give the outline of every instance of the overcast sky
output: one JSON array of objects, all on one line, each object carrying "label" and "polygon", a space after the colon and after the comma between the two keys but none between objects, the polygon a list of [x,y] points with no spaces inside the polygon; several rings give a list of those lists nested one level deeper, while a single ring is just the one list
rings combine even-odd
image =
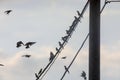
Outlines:
[{"label": "overcast sky", "polygon": [[[86,0],[0,0],[0,55],[0,64],[4,64],[6,66],[1,67],[0,65],[0,80],[34,80],[36,79],[34,73],[39,71],[40,68],[43,68],[48,64],[49,54],[51,50],[54,54],[56,52],[54,47],[59,47],[58,42],[58,40],[62,42],[61,37],[65,36],[66,35],[65,30],[69,29],[69,27],[72,23],[74,19],[74,16],[78,16],[76,12],[78,10],[81,12],[86,2]],[[101,15],[101,80],[120,80],[120,46],[120,36],[119,38],[120,32],[120,3],[111,3],[105,6],[105,8]],[[84,15],[84,16],[74,32],[71,38],[68,43],[63,50],[58,58],[55,63],[47,74],[43,79],[44,80],[60,80],[65,70],[64,69],[64,65],[68,66],[70,62],[79,48],[82,42],[86,36],[89,30],[89,8],[87,8],[87,10]],[[88,77],[88,39],[87,41],[80,53],[73,64],[70,69],[70,74],[66,74],[64,80],[82,80],[84,79],[80,77],[82,70],[86,71]],[[32,46],[31,47],[31,48],[26,50],[24,47],[16,48],[16,42],[21,40],[25,43],[29,41],[33,41],[38,42]],[[28,59],[21,57],[24,54],[31,54],[32,56]],[[10,9],[13,10],[10,14],[11,15],[7,15],[3,12]],[[61,60],[62,55],[63,56],[67,56],[66,60]],[[105,0],[102,0],[101,4],[101,8],[102,8],[104,1]]]}]

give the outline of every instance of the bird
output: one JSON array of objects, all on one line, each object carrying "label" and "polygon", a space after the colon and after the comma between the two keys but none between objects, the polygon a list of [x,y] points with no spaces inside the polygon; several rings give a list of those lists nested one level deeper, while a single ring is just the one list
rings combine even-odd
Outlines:
[{"label": "bird", "polygon": [[62,59],[66,59],[68,57],[65,56],[63,57],[60,58]]},{"label": "bird", "polygon": [[55,55],[54,56],[53,52],[50,52],[49,62],[50,60],[50,62],[54,59]]},{"label": "bird", "polygon": [[38,74],[40,75],[42,71],[42,68],[41,68]]},{"label": "bird", "polygon": [[79,18],[78,18],[75,16],[74,15],[75,21],[80,21]]},{"label": "bird", "polygon": [[26,49],[31,48],[29,47],[36,43],[37,42],[28,42],[23,46],[27,46],[25,47]]},{"label": "bird", "polygon": [[66,41],[68,37],[68,36],[65,36],[61,38],[63,39],[61,40]]},{"label": "bird", "polygon": [[24,45],[22,41],[18,41],[16,45],[17,48],[22,47],[20,46]]},{"label": "bird", "polygon": [[82,17],[81,13],[78,11],[77,12],[78,16]]},{"label": "bird", "polygon": [[65,65],[64,67],[66,71],[66,72],[70,73],[67,67]]},{"label": "bird", "polygon": [[2,64],[0,64],[0,66],[5,66]]},{"label": "bird", "polygon": [[35,73],[36,79],[37,80],[39,79],[39,75],[38,77],[37,73]]},{"label": "bird", "polygon": [[26,55],[22,55],[22,57],[30,58],[32,56],[27,54]]},{"label": "bird", "polygon": [[66,34],[69,35],[70,34],[70,30],[66,30]]},{"label": "bird", "polygon": [[7,15],[11,14],[9,13],[12,12],[12,10],[7,10],[3,13],[6,13]]},{"label": "bird", "polygon": [[60,47],[62,47],[63,49],[63,44],[60,42],[58,42]]},{"label": "bird", "polygon": [[56,46],[56,51],[59,52],[59,50]]},{"label": "bird", "polygon": [[86,80],[87,76],[86,78],[86,74],[84,70],[83,72],[82,70],[81,77],[85,78],[83,79]]}]

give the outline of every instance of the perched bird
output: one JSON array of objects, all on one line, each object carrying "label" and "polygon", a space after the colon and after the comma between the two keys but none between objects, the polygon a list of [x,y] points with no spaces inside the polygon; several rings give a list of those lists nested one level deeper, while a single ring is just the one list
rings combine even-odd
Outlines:
[{"label": "perched bird", "polygon": [[0,64],[0,66],[5,66],[2,64]]},{"label": "perched bird", "polygon": [[25,44],[26,48],[26,49],[31,48],[29,47],[36,43],[37,42],[28,42]]},{"label": "perched bird", "polygon": [[56,56],[52,53],[54,52],[50,52],[49,62],[50,60],[51,62],[54,58]]},{"label": "perched bird", "polygon": [[56,46],[56,51],[59,52],[59,50]]},{"label": "perched bird", "polygon": [[27,54],[26,55],[22,55],[22,57],[30,58],[32,56]]},{"label": "perched bird", "polygon": [[41,68],[38,74],[40,75],[42,71],[42,68]]},{"label": "perched bird", "polygon": [[68,37],[68,36],[65,36],[61,38],[63,39],[61,40],[66,41]]},{"label": "perched bird", "polygon": [[78,16],[82,17],[81,13],[78,11],[77,12]]},{"label": "perched bird", "polygon": [[39,75],[38,77],[37,73],[35,73],[36,79],[37,80],[39,79]]},{"label": "perched bird", "polygon": [[65,65],[64,67],[66,71],[66,72],[70,73],[67,67]]},{"label": "perched bird", "polygon": [[36,79],[37,80],[38,80],[42,71],[42,67],[37,75],[37,73],[35,73]]},{"label": "perched bird", "polygon": [[66,30],[66,34],[70,35],[68,34],[70,34],[70,30]]},{"label": "perched bird", "polygon": [[75,21],[80,21],[79,18],[78,18],[75,16],[74,15]]},{"label": "perched bird", "polygon": [[68,57],[65,56],[63,57],[60,58],[62,59],[66,59]]},{"label": "perched bird", "polygon": [[16,45],[17,48],[22,47],[20,46],[24,45],[22,41],[18,41]]},{"label": "perched bird", "polygon": [[86,80],[87,79],[85,71],[82,71],[81,76],[82,78],[83,76],[84,80]]},{"label": "perched bird", "polygon": [[6,13],[8,16],[11,11],[12,13],[12,10],[7,10],[3,13]]},{"label": "perched bird", "polygon": [[63,49],[63,44],[60,42],[58,42],[60,47],[62,47]]}]

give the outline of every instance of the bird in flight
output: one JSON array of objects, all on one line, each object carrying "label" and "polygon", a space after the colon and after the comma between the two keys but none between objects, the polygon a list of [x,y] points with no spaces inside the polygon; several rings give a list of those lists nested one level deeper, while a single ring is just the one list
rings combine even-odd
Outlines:
[{"label": "bird in flight", "polygon": [[66,71],[66,72],[70,73],[67,67],[65,65],[64,67]]},{"label": "bird in flight", "polygon": [[0,66],[5,66],[2,64],[0,64]]},{"label": "bird in flight", "polygon": [[7,15],[11,14],[9,13],[12,12],[12,10],[7,10],[3,13],[6,13]]},{"label": "bird in flight", "polygon": [[62,59],[66,59],[68,57],[65,56],[63,57],[60,58]]},{"label": "bird in flight", "polygon": [[36,43],[37,42],[28,42],[23,46],[27,46],[25,47],[26,49],[31,48],[29,47]]},{"label": "bird in flight", "polygon": [[20,46],[24,45],[22,41],[18,41],[16,45],[17,48],[22,47]]},{"label": "bird in flight", "polygon": [[86,80],[87,79],[85,71],[82,71],[81,76],[82,78],[83,76],[84,80]]},{"label": "bird in flight", "polygon": [[22,57],[30,58],[32,56],[27,54],[26,55],[22,55]]}]

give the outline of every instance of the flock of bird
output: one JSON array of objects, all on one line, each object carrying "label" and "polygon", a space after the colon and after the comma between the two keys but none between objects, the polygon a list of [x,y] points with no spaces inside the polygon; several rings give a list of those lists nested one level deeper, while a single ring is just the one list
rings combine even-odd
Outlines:
[{"label": "flock of bird", "polygon": [[[65,42],[69,41],[68,40],[68,38],[70,38],[72,33],[75,29],[75,25],[79,22],[80,22],[80,21],[79,17],[74,16],[75,20],[73,22],[71,26],[70,25],[68,30],[66,30],[66,34],[68,35],[62,37],[61,40],[62,38],[63,43],[59,41],[58,44],[59,44],[59,48],[56,47],[55,50],[56,48],[56,53],[55,55],[53,52],[50,52],[49,62],[51,63],[54,59],[56,56],[56,55],[57,54],[60,53],[61,49],[63,49],[65,45]],[[35,73],[36,79],[36,80],[40,80],[39,79],[44,72],[45,70],[41,68],[39,72],[37,73]],[[69,68],[68,67],[64,65],[64,68],[66,72],[70,73]],[[81,76],[82,77],[86,80],[86,74],[84,70]],[[78,16],[81,16],[82,18],[82,16],[78,10],[77,12]],[[65,56],[61,57],[61,59],[66,59],[67,57],[68,56]],[[46,68],[46,67],[45,66],[45,68]]]},{"label": "flock of bird", "polygon": [[[18,41],[16,44],[17,49],[18,48],[22,46],[26,47],[24,48],[26,49],[30,48],[32,45],[36,43],[37,42],[28,42],[24,44],[22,41]],[[54,56],[53,52],[50,52],[49,62],[50,62],[54,59],[55,55]],[[68,35],[73,31],[73,27],[71,25],[69,30],[66,30],[66,32]],[[39,76],[42,72],[42,67],[39,72],[37,73],[39,74],[35,73],[35,75],[37,79],[35,80],[39,79],[39,78],[38,74]],[[83,79],[86,80],[86,74],[84,70],[81,75],[81,77],[85,78]],[[11,10],[6,10],[4,13],[8,15],[13,11]],[[26,55],[22,55],[22,57],[30,58],[32,56],[28,54],[24,54]],[[68,36],[65,36],[63,37],[62,38],[63,41],[67,41]],[[62,43],[60,42],[58,42],[60,47],[64,48]],[[64,65],[65,70],[69,73],[70,73],[67,67],[65,66]],[[80,21],[76,16],[74,16],[75,20]],[[66,56],[62,57],[61,58],[61,59],[65,59],[68,57]],[[80,16],[82,15],[78,12],[80,11],[77,11],[78,15]],[[58,53],[59,50],[56,46],[56,50]],[[0,66],[4,66],[4,64],[0,64]],[[74,22],[73,23],[74,25]]]}]

